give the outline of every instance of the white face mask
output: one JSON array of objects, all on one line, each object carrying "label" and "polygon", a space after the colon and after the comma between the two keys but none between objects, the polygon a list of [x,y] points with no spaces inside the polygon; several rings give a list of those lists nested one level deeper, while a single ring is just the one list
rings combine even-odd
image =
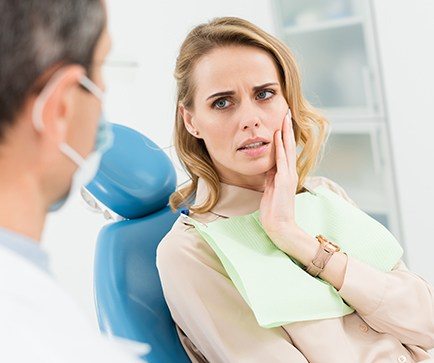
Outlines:
[{"label": "white face mask", "polygon": [[[102,156],[111,146],[113,142],[113,133],[110,124],[101,116],[96,136],[94,149],[85,159],[75,150],[69,145],[64,142],[59,145],[59,149],[76,164],[78,168],[73,175],[70,189],[65,196],[51,206],[49,211],[55,211],[61,208],[75,191],[79,190],[81,186],[87,185],[95,176],[98,171]],[[51,93],[63,75],[58,71],[52,78],[45,87],[36,100],[33,110],[33,123],[37,131],[42,131],[44,127],[43,118],[43,111],[47,98]],[[84,75],[79,81],[81,85],[103,102],[104,96],[103,91]]]}]

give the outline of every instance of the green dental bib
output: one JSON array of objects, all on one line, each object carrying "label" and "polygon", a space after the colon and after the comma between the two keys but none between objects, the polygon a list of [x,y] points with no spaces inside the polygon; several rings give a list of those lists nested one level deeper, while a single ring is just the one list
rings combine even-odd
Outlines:
[{"label": "green dental bib", "polygon": [[[268,237],[259,220],[259,210],[249,215],[227,218],[204,224],[186,216],[185,217],[195,228],[216,253],[235,286],[252,310],[260,326],[270,328],[295,322],[340,317],[355,311],[344,302],[333,286],[319,278],[314,278],[304,271],[302,265],[277,248]],[[322,186],[315,189],[313,193],[309,192],[300,193],[295,196],[295,213],[297,225],[312,236],[321,234],[340,245],[343,252],[382,271],[389,271],[397,264],[403,253],[402,248],[394,237],[385,227],[365,213],[352,205],[337,194]]]}]

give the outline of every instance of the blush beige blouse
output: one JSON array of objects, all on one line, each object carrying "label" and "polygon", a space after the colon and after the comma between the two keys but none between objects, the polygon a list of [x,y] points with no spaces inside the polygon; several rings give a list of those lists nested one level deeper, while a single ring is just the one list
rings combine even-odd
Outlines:
[{"label": "blush beige blouse", "polygon": [[[379,271],[349,256],[343,284],[338,292],[343,299],[355,309],[354,313],[338,318],[299,322],[271,329],[262,328],[258,324],[252,312],[231,281],[215,253],[193,228],[184,224],[180,217],[160,244],[157,253],[157,264],[166,300],[177,327],[182,344],[193,362],[234,363],[389,363],[434,362],[427,351],[434,348],[434,289],[421,277],[409,271],[402,260],[389,272]],[[191,216],[205,223],[220,218],[252,213],[259,208],[262,193],[221,183],[221,199],[210,213]],[[354,204],[339,185],[323,177],[310,177],[304,186],[312,189],[324,185]],[[201,203],[207,195],[208,191],[205,183],[200,179],[195,203]]]}]

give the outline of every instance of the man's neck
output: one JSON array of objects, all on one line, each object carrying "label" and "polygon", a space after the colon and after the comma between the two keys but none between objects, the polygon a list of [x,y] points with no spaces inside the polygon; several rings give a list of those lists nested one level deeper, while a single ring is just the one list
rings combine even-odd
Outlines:
[{"label": "man's neck", "polygon": [[0,226],[15,232],[29,237],[38,243],[40,240],[46,215],[43,205],[40,191],[32,178],[21,175],[15,175],[7,170],[2,170],[0,177]]}]

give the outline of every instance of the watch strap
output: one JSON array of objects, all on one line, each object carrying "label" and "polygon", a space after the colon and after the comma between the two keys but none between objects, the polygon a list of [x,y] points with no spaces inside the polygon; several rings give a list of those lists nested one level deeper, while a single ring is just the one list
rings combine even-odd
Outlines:
[{"label": "watch strap", "polygon": [[336,245],[327,240],[326,238],[321,235],[317,235],[316,237],[319,242],[319,246],[316,254],[314,258],[305,269],[308,273],[314,277],[316,277],[322,272],[332,256],[334,252],[340,251],[340,248]]}]

